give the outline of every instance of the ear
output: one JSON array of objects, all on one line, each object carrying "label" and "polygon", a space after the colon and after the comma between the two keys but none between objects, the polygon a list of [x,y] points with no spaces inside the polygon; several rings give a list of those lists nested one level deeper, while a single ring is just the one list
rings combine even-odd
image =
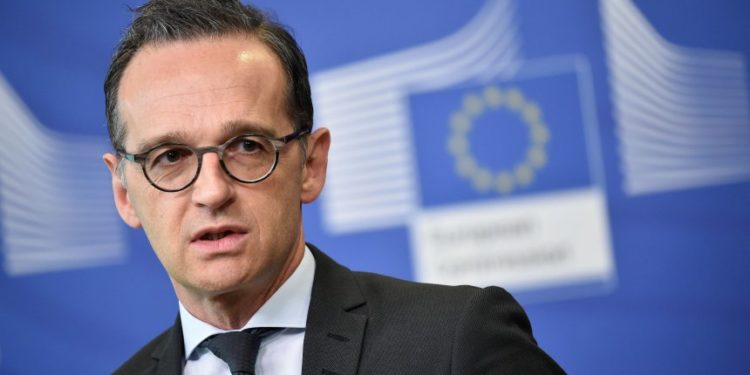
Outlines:
[{"label": "ear", "polygon": [[307,142],[307,157],[304,165],[301,195],[301,201],[304,203],[309,203],[315,200],[320,194],[325,183],[329,150],[331,141],[329,129],[323,128],[319,128],[309,136]]},{"label": "ear", "polygon": [[114,201],[119,214],[125,223],[133,228],[137,228],[141,227],[141,223],[135,212],[126,188],[117,171],[117,167],[119,160],[116,156],[110,153],[103,154],[103,159],[111,174],[111,177]]}]

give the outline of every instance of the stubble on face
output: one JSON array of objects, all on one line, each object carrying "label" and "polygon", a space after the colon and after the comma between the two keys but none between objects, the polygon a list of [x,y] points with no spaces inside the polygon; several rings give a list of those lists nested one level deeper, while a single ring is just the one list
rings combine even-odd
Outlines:
[{"label": "stubble on face", "polygon": [[[198,318],[219,326],[234,326],[247,320],[293,271],[301,260],[304,247],[300,214],[301,156],[298,141],[283,148],[278,167],[269,178],[257,184],[243,184],[231,179],[221,168],[216,153],[205,154],[199,178],[189,189],[174,193],[161,192],[148,183],[137,165],[129,165],[125,172],[128,180],[127,196],[157,255],[170,276],[179,299]],[[280,136],[290,133],[293,128],[286,114],[285,75],[276,56],[258,40],[247,36],[224,37],[146,46],[133,58],[122,79],[119,93],[120,113],[128,127],[126,147],[131,153],[158,141],[171,141],[199,147],[220,144],[242,130]],[[231,309],[246,313],[226,314],[222,319],[210,311]],[[230,234],[213,244],[206,240]]]}]

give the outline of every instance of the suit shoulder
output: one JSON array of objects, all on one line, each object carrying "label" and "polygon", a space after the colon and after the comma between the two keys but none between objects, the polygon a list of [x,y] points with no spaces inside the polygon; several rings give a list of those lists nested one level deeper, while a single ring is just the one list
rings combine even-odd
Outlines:
[{"label": "suit shoulder", "polygon": [[379,274],[364,272],[353,272],[363,292],[367,294],[393,298],[398,298],[403,295],[407,297],[417,294],[425,298],[452,299],[457,299],[470,298],[471,295],[481,290],[479,287],[465,285],[457,286],[451,286],[436,284],[423,283],[405,280]]},{"label": "suit shoulder", "polygon": [[[564,374],[563,370],[536,344],[527,315],[519,303],[503,288],[493,286],[484,288],[469,286],[450,286],[418,283],[367,273],[355,273],[360,288],[365,296],[373,327],[376,337],[373,341],[381,339],[383,348],[396,340],[398,349],[409,348],[420,351],[423,356],[436,363],[441,359],[450,358],[451,373],[472,374],[504,373],[523,374]],[[399,353],[385,355],[376,352],[373,357],[392,358]],[[413,337],[418,344],[410,345]]]},{"label": "suit shoulder", "polygon": [[522,307],[511,294],[501,287],[493,286],[482,288],[467,285],[453,286],[412,282],[370,273],[356,273],[360,287],[368,302],[371,315],[384,315],[391,320],[398,317],[405,321],[422,325],[436,325],[438,330],[450,330],[452,335],[476,329],[481,330],[493,326],[505,333],[509,334],[520,342],[536,345],[529,319]]},{"label": "suit shoulder", "polygon": [[168,339],[170,332],[172,328],[168,328],[141,348],[117,369],[112,373],[116,375],[137,374],[141,374],[154,365],[155,361],[154,362],[153,354],[157,347],[158,347]]},{"label": "suit shoulder", "polygon": [[[433,319],[443,324],[452,319],[458,319],[466,308],[476,296],[483,293],[483,289],[472,286],[451,286],[414,282],[376,274],[363,272],[354,272],[359,287],[367,299],[370,312],[374,314],[384,313],[391,316],[398,315],[423,319]],[[491,289],[499,290],[507,294],[502,288],[492,287]]]}]

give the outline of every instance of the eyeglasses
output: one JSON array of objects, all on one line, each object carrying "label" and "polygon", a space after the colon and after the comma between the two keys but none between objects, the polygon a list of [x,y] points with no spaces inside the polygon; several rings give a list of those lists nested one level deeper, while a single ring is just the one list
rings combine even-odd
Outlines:
[{"label": "eyeglasses", "polygon": [[280,150],[288,143],[309,133],[309,130],[299,130],[280,138],[274,138],[261,135],[249,134],[241,135],[230,139],[222,145],[196,148],[181,144],[166,143],[158,145],[142,153],[132,154],[117,149],[118,154],[125,159],[140,164],[147,180],[156,188],[165,192],[177,192],[185,189],[196,181],[200,171],[204,154],[214,152],[219,156],[222,168],[233,179],[243,183],[256,183],[268,178],[275,169],[278,163]]}]

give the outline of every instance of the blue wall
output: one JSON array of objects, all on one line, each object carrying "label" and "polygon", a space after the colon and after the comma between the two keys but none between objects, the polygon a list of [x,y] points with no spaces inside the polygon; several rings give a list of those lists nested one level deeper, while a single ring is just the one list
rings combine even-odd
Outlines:
[{"label": "blue wall", "polygon": [[[750,55],[750,3],[738,0],[677,0],[628,2],[615,0],[611,9],[596,1],[567,1],[509,0],[519,39],[518,60],[533,61],[571,55],[586,62],[595,98],[596,147],[603,174],[599,186],[605,194],[614,268],[607,287],[577,294],[548,292],[542,297],[519,288],[518,294],[531,318],[538,342],[572,374],[690,373],[749,373],[750,301],[746,291],[750,281],[750,159],[748,109],[748,59]],[[110,372],[145,342],[172,323],[178,307],[168,279],[143,234],[116,222],[112,237],[100,238],[89,229],[65,239],[73,244],[101,241],[118,243],[90,263],[66,258],[67,266],[40,264],[33,259],[20,263],[38,270],[11,272],[17,235],[35,237],[35,233],[12,231],[14,196],[34,201],[33,189],[0,196],[0,237],[5,272],[0,271],[0,374],[47,373],[96,374]],[[0,72],[27,109],[15,110],[32,114],[47,140],[38,146],[51,148],[75,145],[66,135],[86,140],[89,150],[107,149],[101,82],[115,44],[131,17],[123,1],[0,1]],[[426,44],[457,32],[482,10],[486,2],[319,1],[294,3],[265,0],[257,4],[275,12],[283,23],[290,25],[306,53],[312,74]],[[393,225],[367,231],[333,232],[326,226],[321,202],[305,207],[306,238],[352,269],[373,271],[411,279],[414,275],[408,227]],[[678,104],[659,106],[651,116],[683,130],[632,137],[634,123],[628,115],[644,108],[622,99],[648,97],[651,90]],[[102,179],[90,184],[109,184],[100,154],[91,152],[79,164],[101,167],[76,179]],[[0,184],[11,186],[13,166],[24,171],[26,158],[11,159],[6,149]],[[660,168],[664,154],[693,174],[662,180],[671,170]],[[53,227],[89,214],[72,211],[46,215]],[[636,48],[617,58],[617,35],[633,36]],[[0,138],[10,139],[21,120],[0,118]],[[623,26],[624,35],[607,28],[604,18]],[[727,69],[712,69],[705,56],[726,64]],[[648,80],[641,82],[627,75],[640,69]],[[665,76],[664,86],[643,90],[649,84]],[[35,228],[41,238],[53,229],[41,225]],[[117,219],[112,209],[91,213]],[[648,65],[653,48],[656,58],[668,63]],[[72,158],[73,152],[62,152],[61,157]],[[652,42],[662,47],[646,48]]]}]

